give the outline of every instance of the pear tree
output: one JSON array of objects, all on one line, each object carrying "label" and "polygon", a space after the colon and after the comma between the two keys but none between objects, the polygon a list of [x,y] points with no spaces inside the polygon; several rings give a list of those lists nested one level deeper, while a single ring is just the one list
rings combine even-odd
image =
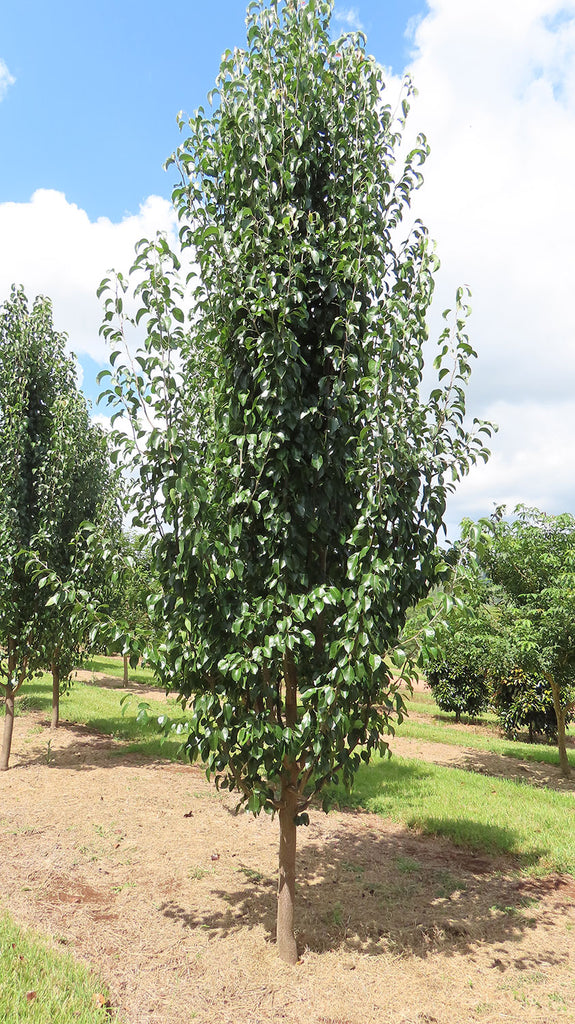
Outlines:
[{"label": "pear tree", "polygon": [[466,333],[467,294],[459,290],[453,318],[442,333],[435,361],[438,384],[425,396],[423,382],[424,354],[437,260],[424,226],[410,218],[410,198],[422,182],[421,167],[429,151],[422,135],[408,153],[402,142],[411,86],[407,85],[396,115],[396,96],[387,96],[384,71],[370,55],[361,32],[331,39],[329,1],[256,2],[248,7],[246,47],[224,54],[210,105],[180,124],[186,136],[170,162],[181,176],[172,196],[181,227],[177,256],[163,238],[140,245],[130,277],[112,276],[102,283],[105,306],[103,329],[112,347],[106,399],[115,407],[117,444],[132,465],[134,524],[151,538],[160,587],[151,607],[162,628],[154,666],[163,682],[189,703],[189,755],[254,814],[264,810],[279,818],[278,952],[289,963],[297,959],[294,919],[297,826],[306,823],[311,802],[321,793],[327,809],[331,781],[352,785],[358,766],[388,748],[386,738],[405,710],[392,662],[402,665],[399,637],[409,608],[430,590],[438,574],[437,542],[449,491],[478,458],[486,458],[486,425],[466,426],[465,392],[474,353]]}]

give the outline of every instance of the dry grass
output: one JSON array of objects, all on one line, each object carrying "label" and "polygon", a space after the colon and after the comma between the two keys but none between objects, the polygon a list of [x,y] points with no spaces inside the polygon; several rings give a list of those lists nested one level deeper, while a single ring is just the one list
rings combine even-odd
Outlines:
[{"label": "dry grass", "polygon": [[273,945],[278,825],[266,818],[234,817],[232,803],[207,784],[200,769],[118,755],[119,744],[79,727],[65,727],[51,740],[49,764],[46,755],[49,732],[40,714],[18,722],[12,770],[5,776],[0,822],[0,888],[3,904],[20,922],[33,924],[99,969],[109,986],[120,1019],[127,1024],[393,1024],[524,1024],[551,1024],[575,1020],[575,990],[572,955],[575,920],[575,885],[572,877],[522,878],[512,860],[465,853],[444,840],[423,837],[365,812],[314,814],[309,829],[300,829],[298,931],[301,961],[294,969],[279,964]]}]

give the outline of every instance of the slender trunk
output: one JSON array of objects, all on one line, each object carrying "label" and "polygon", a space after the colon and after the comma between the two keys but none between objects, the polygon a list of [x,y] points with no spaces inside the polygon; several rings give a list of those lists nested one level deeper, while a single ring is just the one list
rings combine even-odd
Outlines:
[{"label": "slender trunk", "polygon": [[14,691],[11,691],[6,694],[5,701],[5,714],[1,753],[0,754],[0,771],[8,771],[14,721],[14,706],[15,704]]},{"label": "slender trunk", "polygon": [[560,773],[565,778],[569,778],[571,773],[569,761],[566,746],[565,717],[566,717],[565,710],[561,702],[560,689],[552,673],[546,673],[546,677],[550,685],[552,691],[554,707],[557,723],[557,741],[559,756]]},{"label": "slender trunk", "polygon": [[123,676],[124,686],[128,686],[129,682],[129,658],[127,654],[123,654],[123,670],[124,674]]},{"label": "slender trunk", "polygon": [[[290,964],[295,964],[298,957],[294,929],[295,885],[296,863],[296,843],[297,827],[295,822],[298,804],[298,766],[292,762],[286,762],[282,773],[281,804],[279,815],[280,836],[277,923],[277,947],[280,958]],[[285,709],[285,720],[288,727],[295,725],[297,718],[297,674],[291,653],[287,652],[284,657]]]},{"label": "slender trunk", "polygon": [[277,918],[277,947],[280,958],[290,964],[296,964],[298,957],[294,929],[296,846],[297,827],[295,823],[295,817],[297,813],[298,796],[296,786],[288,776],[282,786],[282,806],[279,812],[280,840],[279,849],[279,872]]},{"label": "slender trunk", "polygon": [[51,729],[56,729],[59,724],[59,708],[60,686],[60,677],[59,668],[56,660],[53,660],[51,665],[52,677],[52,702],[51,725]]},{"label": "slender trunk", "polygon": [[0,771],[8,771],[14,722],[15,704],[15,694],[18,688],[10,685],[13,681],[14,675],[16,668],[16,655],[14,654],[12,641],[8,641],[8,685],[6,686],[5,707],[5,715],[2,742],[2,747],[0,753]]}]

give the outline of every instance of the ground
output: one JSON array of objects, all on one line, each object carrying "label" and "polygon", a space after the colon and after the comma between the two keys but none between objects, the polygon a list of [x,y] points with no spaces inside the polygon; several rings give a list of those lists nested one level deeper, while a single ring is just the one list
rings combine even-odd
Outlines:
[{"label": "ground", "polygon": [[[297,930],[301,961],[293,968],[279,963],[273,946],[278,833],[276,821],[234,813],[234,800],[216,792],[198,767],[159,762],[120,753],[121,743],[66,723],[53,734],[44,715],[35,714],[18,719],[10,771],[4,777],[0,821],[0,904],[20,922],[38,928],[98,970],[110,988],[112,1006],[123,1024],[469,1024],[556,1024],[575,1020],[575,974],[573,967],[575,884],[573,877],[520,878],[511,860],[462,852],[445,840],[426,837],[367,813],[313,812],[310,827],[299,829]],[[509,774],[510,759],[417,741],[394,740],[395,752],[454,763],[456,758],[473,758],[466,768]],[[550,767],[517,764],[514,771],[554,774]]]}]

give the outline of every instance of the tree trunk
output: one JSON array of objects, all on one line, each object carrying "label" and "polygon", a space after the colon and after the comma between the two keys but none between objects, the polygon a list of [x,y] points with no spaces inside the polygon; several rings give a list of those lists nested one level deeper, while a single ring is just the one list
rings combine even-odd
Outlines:
[{"label": "tree trunk", "polygon": [[14,691],[11,691],[6,694],[5,701],[5,714],[1,753],[0,754],[0,771],[8,771],[14,721],[14,710],[15,702]]},{"label": "tree trunk", "polygon": [[52,729],[56,729],[59,724],[59,708],[60,686],[60,675],[58,666],[56,661],[53,659],[51,668],[52,674],[52,703],[51,726]]},{"label": "tree trunk", "polygon": [[[279,871],[277,921],[277,947],[280,958],[291,965],[297,963],[298,957],[294,931],[295,880],[296,858],[296,841],[297,827],[295,823],[295,817],[297,813],[298,796],[296,787],[289,776],[282,786],[282,806],[279,812],[280,838],[279,853]],[[297,768],[294,776],[297,778]]]},{"label": "tree trunk", "polygon": [[565,709],[561,703],[560,694],[560,689],[554,677],[551,673],[546,673],[546,677],[551,687],[557,723],[557,741],[559,756],[560,773],[565,778],[569,778],[571,773],[569,761],[566,747],[565,716]]},{"label": "tree trunk", "polygon": [[129,682],[129,656],[125,653],[123,656],[123,665],[124,677],[123,675],[124,686],[128,686]]},{"label": "tree trunk", "polygon": [[[295,818],[297,814],[298,798],[297,783],[299,774],[297,764],[284,762],[284,770],[282,774],[281,805],[279,813],[280,837],[277,922],[277,947],[280,958],[290,964],[296,964],[298,959],[294,928],[296,853],[296,841],[297,829]],[[293,727],[297,721],[297,673],[291,652],[286,651],[283,661],[285,692],[285,722],[288,727]]]},{"label": "tree trunk", "polygon": [[[14,722],[15,706],[15,695],[23,678],[23,674],[17,687],[6,686],[5,707],[5,715],[2,742],[2,747],[0,753],[0,771],[8,770]],[[8,683],[12,683],[16,670],[16,657],[13,647],[13,642],[8,640]]]}]

